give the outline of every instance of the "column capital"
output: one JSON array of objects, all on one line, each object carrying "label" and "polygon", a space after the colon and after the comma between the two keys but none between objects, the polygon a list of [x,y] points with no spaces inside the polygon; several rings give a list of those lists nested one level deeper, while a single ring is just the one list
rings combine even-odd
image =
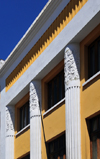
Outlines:
[{"label": "column capital", "polygon": [[41,99],[41,82],[39,81],[32,81],[30,84],[30,117],[37,116],[35,115],[40,115],[40,111]]},{"label": "column capital", "polygon": [[73,86],[78,84],[79,86],[80,76],[80,63],[79,48],[79,44],[71,44],[69,45],[65,48],[64,57],[64,61],[65,65],[64,69],[65,75],[65,86],[68,87],[71,83],[71,86],[73,81]]},{"label": "column capital", "polygon": [[14,126],[15,120],[14,122],[15,118],[15,114],[14,110],[15,110],[14,106],[6,106],[6,136],[14,136]]}]

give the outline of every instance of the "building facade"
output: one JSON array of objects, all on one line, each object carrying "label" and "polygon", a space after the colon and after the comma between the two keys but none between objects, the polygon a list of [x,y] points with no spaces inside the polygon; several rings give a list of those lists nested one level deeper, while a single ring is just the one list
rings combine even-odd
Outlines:
[{"label": "building facade", "polygon": [[100,0],[49,0],[48,2],[39,15],[5,61],[0,60],[0,159],[75,159],[100,159],[100,113],[100,68]]}]

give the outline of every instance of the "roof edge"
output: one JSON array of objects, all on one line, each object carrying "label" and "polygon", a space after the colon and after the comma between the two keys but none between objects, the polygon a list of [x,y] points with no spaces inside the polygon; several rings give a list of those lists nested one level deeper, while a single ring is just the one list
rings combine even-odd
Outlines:
[{"label": "roof edge", "polygon": [[[8,69],[8,63],[9,63],[11,59],[15,57],[15,59],[17,58],[19,54],[18,51],[23,45],[24,43],[26,43],[24,44],[29,43],[29,39],[28,39],[30,36],[32,32],[32,35],[34,38],[33,33],[35,36],[40,29],[40,27],[38,28],[39,27],[37,26],[41,26],[41,22],[42,22],[42,27],[44,23],[43,22],[43,21],[48,19],[49,18],[51,14],[55,9],[62,1],[63,0],[54,0],[56,1],[52,0],[49,0],[46,4],[42,10],[30,26],[26,32],[14,48],[10,54],[5,61],[5,62],[1,68],[0,69],[0,77],[5,71],[7,67]],[[38,29],[36,30],[36,26]],[[17,56],[16,54],[17,52]]]}]

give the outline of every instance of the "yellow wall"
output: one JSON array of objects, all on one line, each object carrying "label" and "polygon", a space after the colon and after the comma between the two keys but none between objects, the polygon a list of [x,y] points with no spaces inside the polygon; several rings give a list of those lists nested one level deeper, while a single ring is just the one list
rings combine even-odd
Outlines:
[{"label": "yellow wall", "polygon": [[30,129],[29,128],[15,138],[15,159],[16,159],[28,153],[29,151],[30,153]]},{"label": "yellow wall", "polygon": [[33,47],[24,58],[12,72],[7,78],[6,81],[6,93],[12,86],[21,76],[30,66],[40,55],[48,46],[56,37],[64,28],[72,19],[78,12],[88,0],[71,0],[68,4],[59,15],[51,25],[46,31],[43,35]]},{"label": "yellow wall", "polygon": [[64,61],[62,61],[42,80],[42,126],[41,124],[42,128],[42,159],[47,159],[46,145],[45,142],[47,142],[55,138],[61,134],[64,133],[65,129],[65,101],[59,105],[58,104],[57,108],[53,109],[54,110],[44,116],[43,117],[43,113],[47,110],[47,102],[46,98],[47,100],[46,83],[47,83],[57,74],[64,68]]},{"label": "yellow wall", "polygon": [[[19,135],[15,136],[15,139],[14,143],[15,149],[14,158],[16,159],[30,152],[30,127],[29,127],[21,133]],[[29,94],[26,95],[16,104],[15,109],[15,135],[19,130],[19,108],[25,104],[29,99]]]},{"label": "yellow wall", "polygon": [[100,25],[98,25],[81,43],[80,45],[81,47],[81,137],[82,145],[81,149],[82,151],[82,159],[90,159],[90,142],[89,133],[87,128],[86,119],[90,118],[96,115],[100,112],[100,76],[98,76],[93,80],[87,84],[87,85],[83,87],[82,85],[87,79],[88,68],[87,61],[87,55],[88,47],[99,35],[100,37]]}]

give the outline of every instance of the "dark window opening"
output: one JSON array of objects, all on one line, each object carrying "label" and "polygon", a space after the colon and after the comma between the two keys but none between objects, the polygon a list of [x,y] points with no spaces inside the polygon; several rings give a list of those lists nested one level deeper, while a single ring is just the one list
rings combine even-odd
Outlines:
[{"label": "dark window opening", "polygon": [[30,154],[28,154],[28,155],[20,159],[30,159]]},{"label": "dark window opening", "polygon": [[65,147],[65,134],[56,139],[52,141],[47,144],[48,146],[48,159],[65,159],[66,158]]},{"label": "dark window opening", "polygon": [[20,131],[22,129],[30,123],[30,118],[29,105],[29,101],[23,105],[20,109]]},{"label": "dark window opening", "polygon": [[90,136],[90,149],[91,159],[100,159],[100,115],[97,116],[89,120],[89,124]]},{"label": "dark window opening", "polygon": [[96,39],[88,48],[88,78],[90,78],[91,77],[99,71],[100,71],[100,37]]},{"label": "dark window opening", "polygon": [[53,106],[65,97],[64,82],[64,70],[63,70],[53,78],[48,84],[48,108],[51,108]]}]

